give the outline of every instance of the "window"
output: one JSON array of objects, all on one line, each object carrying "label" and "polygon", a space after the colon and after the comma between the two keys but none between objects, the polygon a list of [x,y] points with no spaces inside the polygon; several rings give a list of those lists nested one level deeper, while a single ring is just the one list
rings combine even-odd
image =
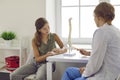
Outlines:
[{"label": "window", "polygon": [[111,2],[114,6],[115,10],[115,19],[113,21],[113,25],[114,25],[118,28],[120,29],[120,23],[119,25],[120,17],[120,9],[119,11],[120,7],[120,0],[110,0],[110,4]]},{"label": "window", "polygon": [[[60,0],[56,0],[57,4],[57,31],[59,35],[60,35],[63,40],[67,40],[69,31],[69,26],[68,19],[72,17],[72,42],[75,43],[91,43],[91,40],[93,36],[94,31],[97,29],[95,22],[94,23],[93,11],[96,5],[99,4],[99,0]],[[114,6],[115,4],[116,16],[116,17],[114,21],[113,20],[113,24],[114,24],[119,27],[118,21],[120,21],[119,17],[120,17],[118,9],[120,8],[120,0],[110,0],[110,1]],[[101,1],[103,0],[100,0]]]}]

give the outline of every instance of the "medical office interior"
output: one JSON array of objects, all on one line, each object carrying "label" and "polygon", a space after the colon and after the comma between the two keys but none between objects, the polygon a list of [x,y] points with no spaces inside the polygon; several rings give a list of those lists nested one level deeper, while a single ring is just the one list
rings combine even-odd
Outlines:
[{"label": "medical office interior", "polygon": [[[72,28],[71,35],[71,40],[72,46],[74,46],[76,48],[82,48],[91,51],[91,46],[93,34],[94,32],[97,28],[94,22],[93,11],[96,5],[103,1],[109,2],[114,5],[116,11],[115,14],[116,16],[113,22],[114,25],[118,26],[120,25],[118,21],[120,21],[120,9],[119,11],[120,5],[120,0],[0,0],[0,36],[3,32],[8,31],[13,32],[16,36],[16,38],[11,40],[11,41],[10,45],[9,42],[7,45],[6,40],[4,40],[1,36],[0,39],[0,78],[2,73],[10,74],[12,71],[7,70],[6,67],[6,58],[12,56],[19,56],[19,67],[26,63],[30,61],[30,55],[33,54],[32,43],[32,38],[34,37],[35,29],[35,20],[41,17],[43,17],[47,19],[49,23],[50,27],[50,31],[57,34],[63,42],[66,47],[68,47],[67,42],[68,44],[69,26],[69,19],[72,18],[71,23]],[[85,66],[87,64],[85,63],[75,63],[74,61],[68,62],[57,62],[56,60],[55,70],[56,71],[52,72],[52,80],[60,80],[63,73],[66,68],[70,66],[79,67]],[[77,54],[70,56],[63,55],[66,57],[71,58]],[[89,57],[82,56],[82,58],[87,58]],[[0,79],[0,80],[4,80],[2,79]]]}]

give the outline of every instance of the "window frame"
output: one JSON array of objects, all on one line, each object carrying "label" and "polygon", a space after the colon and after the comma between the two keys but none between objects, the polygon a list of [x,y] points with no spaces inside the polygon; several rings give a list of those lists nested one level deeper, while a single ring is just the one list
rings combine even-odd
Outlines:
[{"label": "window frame", "polygon": [[[61,20],[62,16],[61,18],[61,4],[62,6],[61,0],[55,0],[56,5],[55,3],[56,8],[55,6],[56,14],[56,31],[55,29],[56,32],[60,37],[63,41],[67,43],[67,38],[63,38],[62,35],[61,31],[62,33],[61,25],[62,21],[61,23],[62,18]],[[92,38],[82,38],[78,37],[80,38],[72,38],[72,43],[75,44],[91,44],[92,42]],[[106,1],[106,2],[110,2],[110,0],[99,0],[99,2]]]}]

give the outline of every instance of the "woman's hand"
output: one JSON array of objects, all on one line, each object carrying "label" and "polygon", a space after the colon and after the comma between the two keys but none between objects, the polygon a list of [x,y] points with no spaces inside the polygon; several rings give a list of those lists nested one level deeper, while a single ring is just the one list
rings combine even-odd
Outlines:
[{"label": "woman's hand", "polygon": [[85,68],[86,67],[82,67],[81,69],[80,67],[80,73],[82,74],[84,72]]},{"label": "woman's hand", "polygon": [[90,56],[90,52],[83,49],[77,49],[81,54],[86,56]]}]

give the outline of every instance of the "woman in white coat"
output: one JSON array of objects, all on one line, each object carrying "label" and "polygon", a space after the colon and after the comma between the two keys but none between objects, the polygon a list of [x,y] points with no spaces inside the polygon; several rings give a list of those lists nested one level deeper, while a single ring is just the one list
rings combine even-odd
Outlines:
[{"label": "woman in white coat", "polygon": [[81,53],[85,55],[89,55],[91,56],[87,64],[85,69],[78,68],[72,67],[67,68],[63,75],[62,80],[115,80],[115,79],[120,73],[120,33],[119,29],[118,29],[113,25],[112,24],[112,20],[114,19],[115,15],[115,11],[113,6],[109,3],[105,2],[101,2],[101,3],[97,5],[94,11],[94,20],[98,28],[94,33],[93,38],[92,46],[92,50],[91,54],[83,49],[79,49]]}]

